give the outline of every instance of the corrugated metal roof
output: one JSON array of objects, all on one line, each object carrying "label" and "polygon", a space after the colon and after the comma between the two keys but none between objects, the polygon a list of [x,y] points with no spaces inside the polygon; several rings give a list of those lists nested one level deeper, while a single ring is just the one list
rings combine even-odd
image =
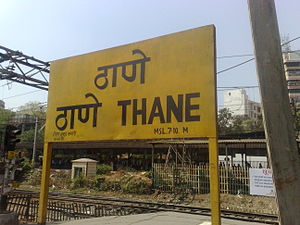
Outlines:
[{"label": "corrugated metal roof", "polygon": [[[155,144],[207,144],[208,142],[208,140],[204,140],[200,139],[202,140],[163,140],[151,142],[148,143]],[[243,143],[266,143],[266,140],[264,139],[229,139],[227,140],[218,140],[219,145],[220,144],[222,144],[231,143],[229,144],[236,143],[240,144]]]}]

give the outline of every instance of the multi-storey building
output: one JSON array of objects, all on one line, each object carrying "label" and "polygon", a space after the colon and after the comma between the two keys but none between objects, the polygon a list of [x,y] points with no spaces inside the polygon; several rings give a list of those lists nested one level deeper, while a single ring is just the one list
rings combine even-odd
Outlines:
[{"label": "multi-storey building", "polygon": [[229,90],[224,92],[224,108],[227,108],[231,111],[233,115],[244,116],[253,119],[258,119],[258,118],[261,114],[261,107],[260,103],[256,102],[250,100],[244,89],[237,89],[235,90]]},{"label": "multi-storey building", "polygon": [[22,128],[22,131],[32,129],[34,129],[35,125],[35,116],[27,114],[15,113],[14,114],[10,120],[10,123],[17,124]]},{"label": "multi-storey building", "polygon": [[300,108],[300,51],[298,50],[299,51],[294,51],[283,53],[283,58],[285,73],[286,78],[287,82],[288,92],[291,103],[295,104],[296,108]]}]

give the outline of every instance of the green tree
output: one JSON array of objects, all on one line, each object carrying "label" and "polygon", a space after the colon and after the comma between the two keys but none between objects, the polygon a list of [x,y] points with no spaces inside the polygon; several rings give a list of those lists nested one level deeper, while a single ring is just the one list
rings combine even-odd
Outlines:
[{"label": "green tree", "polygon": [[232,122],[232,126],[231,133],[243,133],[244,131],[243,123],[245,119],[245,117],[244,116],[236,115],[237,116],[233,116]]},{"label": "green tree", "polygon": [[218,126],[219,134],[222,135],[230,133],[232,129],[232,125],[233,117],[232,112],[227,108],[222,108],[224,109],[220,109],[218,115]]},{"label": "green tree", "polygon": [[2,141],[1,138],[2,136],[3,138],[5,130],[7,123],[8,125],[10,118],[11,120],[12,113],[11,111],[4,109],[0,109],[0,142]]},{"label": "green tree", "polygon": [[299,136],[300,132],[300,111],[295,110],[296,112],[294,114],[295,127],[296,131],[296,135]]},{"label": "green tree", "polygon": [[7,125],[7,124],[9,121],[12,115],[12,112],[8,110],[4,109],[0,109],[0,125]]},{"label": "green tree", "polygon": [[[227,108],[222,108],[224,109],[219,110],[218,119],[218,123],[219,133],[220,135],[243,133],[261,131],[265,130],[263,128],[262,116],[261,118],[261,116],[257,119],[251,119],[245,116],[235,115]],[[300,127],[300,112],[299,114],[299,129]]]},{"label": "green tree", "polygon": [[[38,118],[38,128],[39,132],[37,134],[37,142],[39,143],[43,143],[44,137],[44,132],[42,128],[42,130],[40,129],[44,126],[46,115],[46,109],[44,104],[39,102],[29,102],[24,105],[19,107],[17,113],[18,114],[28,114]],[[21,142],[24,143],[33,143],[34,139],[35,130],[34,128],[32,129],[23,131],[21,135]]]},{"label": "green tree", "polygon": [[44,103],[36,102],[29,102],[24,105],[19,107],[17,113],[20,114],[27,114],[32,115],[39,118],[44,120],[46,117],[46,108]]},{"label": "green tree", "polygon": [[[30,129],[30,130],[23,131],[21,135],[21,142],[24,143],[33,143],[34,139],[35,130],[34,129]],[[37,133],[37,143],[43,143],[44,139],[44,133],[45,132],[41,131]]]},{"label": "green tree", "polygon": [[244,131],[247,132],[263,131],[264,129],[263,124],[262,117],[257,118],[259,119],[245,119],[242,124],[243,128]]}]

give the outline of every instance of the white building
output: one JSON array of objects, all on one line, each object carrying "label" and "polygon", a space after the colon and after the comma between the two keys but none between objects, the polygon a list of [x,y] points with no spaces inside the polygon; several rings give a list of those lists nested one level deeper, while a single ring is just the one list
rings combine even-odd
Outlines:
[{"label": "white building", "polygon": [[283,58],[285,73],[290,101],[294,103],[297,108],[300,108],[300,51],[291,51],[293,52],[289,52],[283,53]]},{"label": "white building", "polygon": [[261,107],[260,103],[256,102],[250,100],[244,89],[238,89],[234,90],[229,90],[224,92],[224,108],[228,108],[233,114],[233,115],[244,116],[253,119],[257,119],[261,114]]}]

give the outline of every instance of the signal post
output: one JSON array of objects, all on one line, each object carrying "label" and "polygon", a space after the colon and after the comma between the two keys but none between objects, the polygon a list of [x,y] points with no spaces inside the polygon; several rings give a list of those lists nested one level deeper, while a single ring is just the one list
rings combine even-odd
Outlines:
[{"label": "signal post", "polygon": [[5,167],[0,169],[2,174],[4,172],[3,176],[1,192],[0,193],[0,212],[5,211],[6,211],[7,205],[7,193],[11,190],[8,186],[9,182],[13,181],[14,179],[14,175],[16,167],[16,155],[15,151],[16,147],[16,144],[20,142],[20,138],[18,137],[21,133],[21,130],[16,127],[17,126],[11,125],[7,125],[5,130],[4,139],[4,144],[3,148],[4,154],[3,153],[4,159],[2,163],[0,164]]}]

